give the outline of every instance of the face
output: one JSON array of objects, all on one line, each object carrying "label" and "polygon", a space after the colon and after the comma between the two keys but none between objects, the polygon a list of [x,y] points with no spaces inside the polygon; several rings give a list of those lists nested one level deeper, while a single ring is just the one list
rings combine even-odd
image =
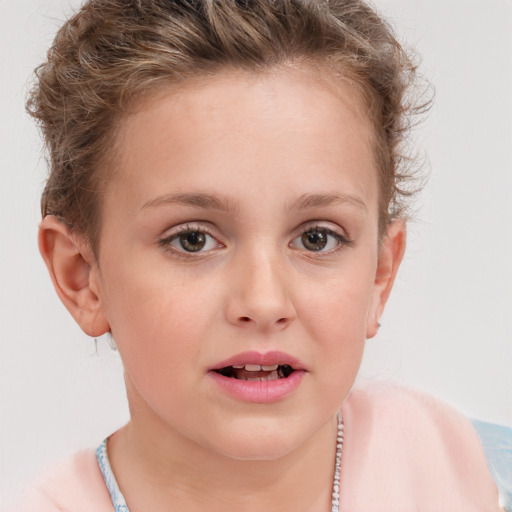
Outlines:
[{"label": "face", "polygon": [[91,278],[124,364],[133,425],[147,432],[158,430],[234,458],[272,458],[292,451],[332,419],[353,384],[361,360],[365,339],[372,334],[383,300],[379,281],[378,194],[375,162],[370,141],[370,125],[355,90],[347,83],[335,92],[309,75],[282,71],[256,77],[225,72],[206,84],[192,84],[176,93],[157,98],[124,121],[121,129],[118,168],[103,197],[103,216],[98,265],[91,270]]}]

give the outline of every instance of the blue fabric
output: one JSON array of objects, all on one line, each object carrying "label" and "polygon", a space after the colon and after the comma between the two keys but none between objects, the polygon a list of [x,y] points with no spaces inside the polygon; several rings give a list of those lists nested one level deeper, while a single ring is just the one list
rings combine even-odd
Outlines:
[{"label": "blue fabric", "polygon": [[107,437],[96,451],[96,457],[106,485],[116,512],[129,512],[125,499],[120,491],[116,480],[110,465],[107,453]]},{"label": "blue fabric", "polygon": [[500,504],[506,512],[512,512],[512,428],[482,421],[476,420],[472,420],[472,424],[476,430],[482,444],[486,457],[489,468],[497,487],[500,499]]}]

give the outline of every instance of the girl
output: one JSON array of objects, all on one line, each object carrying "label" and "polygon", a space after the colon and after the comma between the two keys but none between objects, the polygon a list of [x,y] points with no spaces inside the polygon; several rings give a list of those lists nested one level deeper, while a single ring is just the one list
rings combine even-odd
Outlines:
[{"label": "girl", "polygon": [[405,249],[405,205],[407,170],[402,144],[410,115],[424,108],[410,103],[407,91],[414,82],[415,69],[384,22],[361,1],[301,2],[297,1],[191,2],[92,0],[62,27],[39,74],[28,108],[40,122],[50,151],[51,173],[43,197],[39,244],[57,293],[83,331],[94,338],[109,332],[122,358],[131,417],[127,425],[110,436],[95,452],[82,452],[45,475],[35,487],[26,510],[219,510],[229,506],[252,510],[498,510],[498,496],[477,436],[468,421],[446,406],[418,393],[386,385],[352,390],[366,339],[374,336]]}]

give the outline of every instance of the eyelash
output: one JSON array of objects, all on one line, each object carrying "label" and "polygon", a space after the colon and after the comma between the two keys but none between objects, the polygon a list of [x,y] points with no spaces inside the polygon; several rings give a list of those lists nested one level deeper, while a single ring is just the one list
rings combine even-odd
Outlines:
[{"label": "eyelash", "polygon": [[[193,251],[187,251],[185,248],[179,249],[172,246],[172,242],[178,240],[182,235],[186,234],[197,233],[209,236],[216,241],[218,248],[223,246],[212,232],[203,226],[193,225],[188,224],[179,227],[171,234],[166,236],[158,241],[159,246],[179,257],[187,258],[203,256],[213,249]],[[336,242],[336,246],[328,250],[309,250],[305,248],[298,248],[311,256],[320,255],[331,254],[346,246],[352,245],[353,241],[337,232],[327,227],[320,225],[311,225],[301,229],[299,235],[293,238],[289,245],[293,248],[293,243],[308,233],[320,232],[335,238]]]}]

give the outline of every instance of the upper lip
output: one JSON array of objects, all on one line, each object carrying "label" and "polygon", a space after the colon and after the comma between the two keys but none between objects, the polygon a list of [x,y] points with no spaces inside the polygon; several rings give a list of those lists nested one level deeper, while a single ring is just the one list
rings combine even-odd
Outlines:
[{"label": "upper lip", "polygon": [[289,365],[295,370],[305,370],[304,366],[299,359],[283,352],[277,351],[271,351],[263,353],[256,351],[246,351],[233,356],[212,366],[209,370],[218,370],[229,366],[250,364],[255,365],[268,366],[277,364],[280,365]]}]

